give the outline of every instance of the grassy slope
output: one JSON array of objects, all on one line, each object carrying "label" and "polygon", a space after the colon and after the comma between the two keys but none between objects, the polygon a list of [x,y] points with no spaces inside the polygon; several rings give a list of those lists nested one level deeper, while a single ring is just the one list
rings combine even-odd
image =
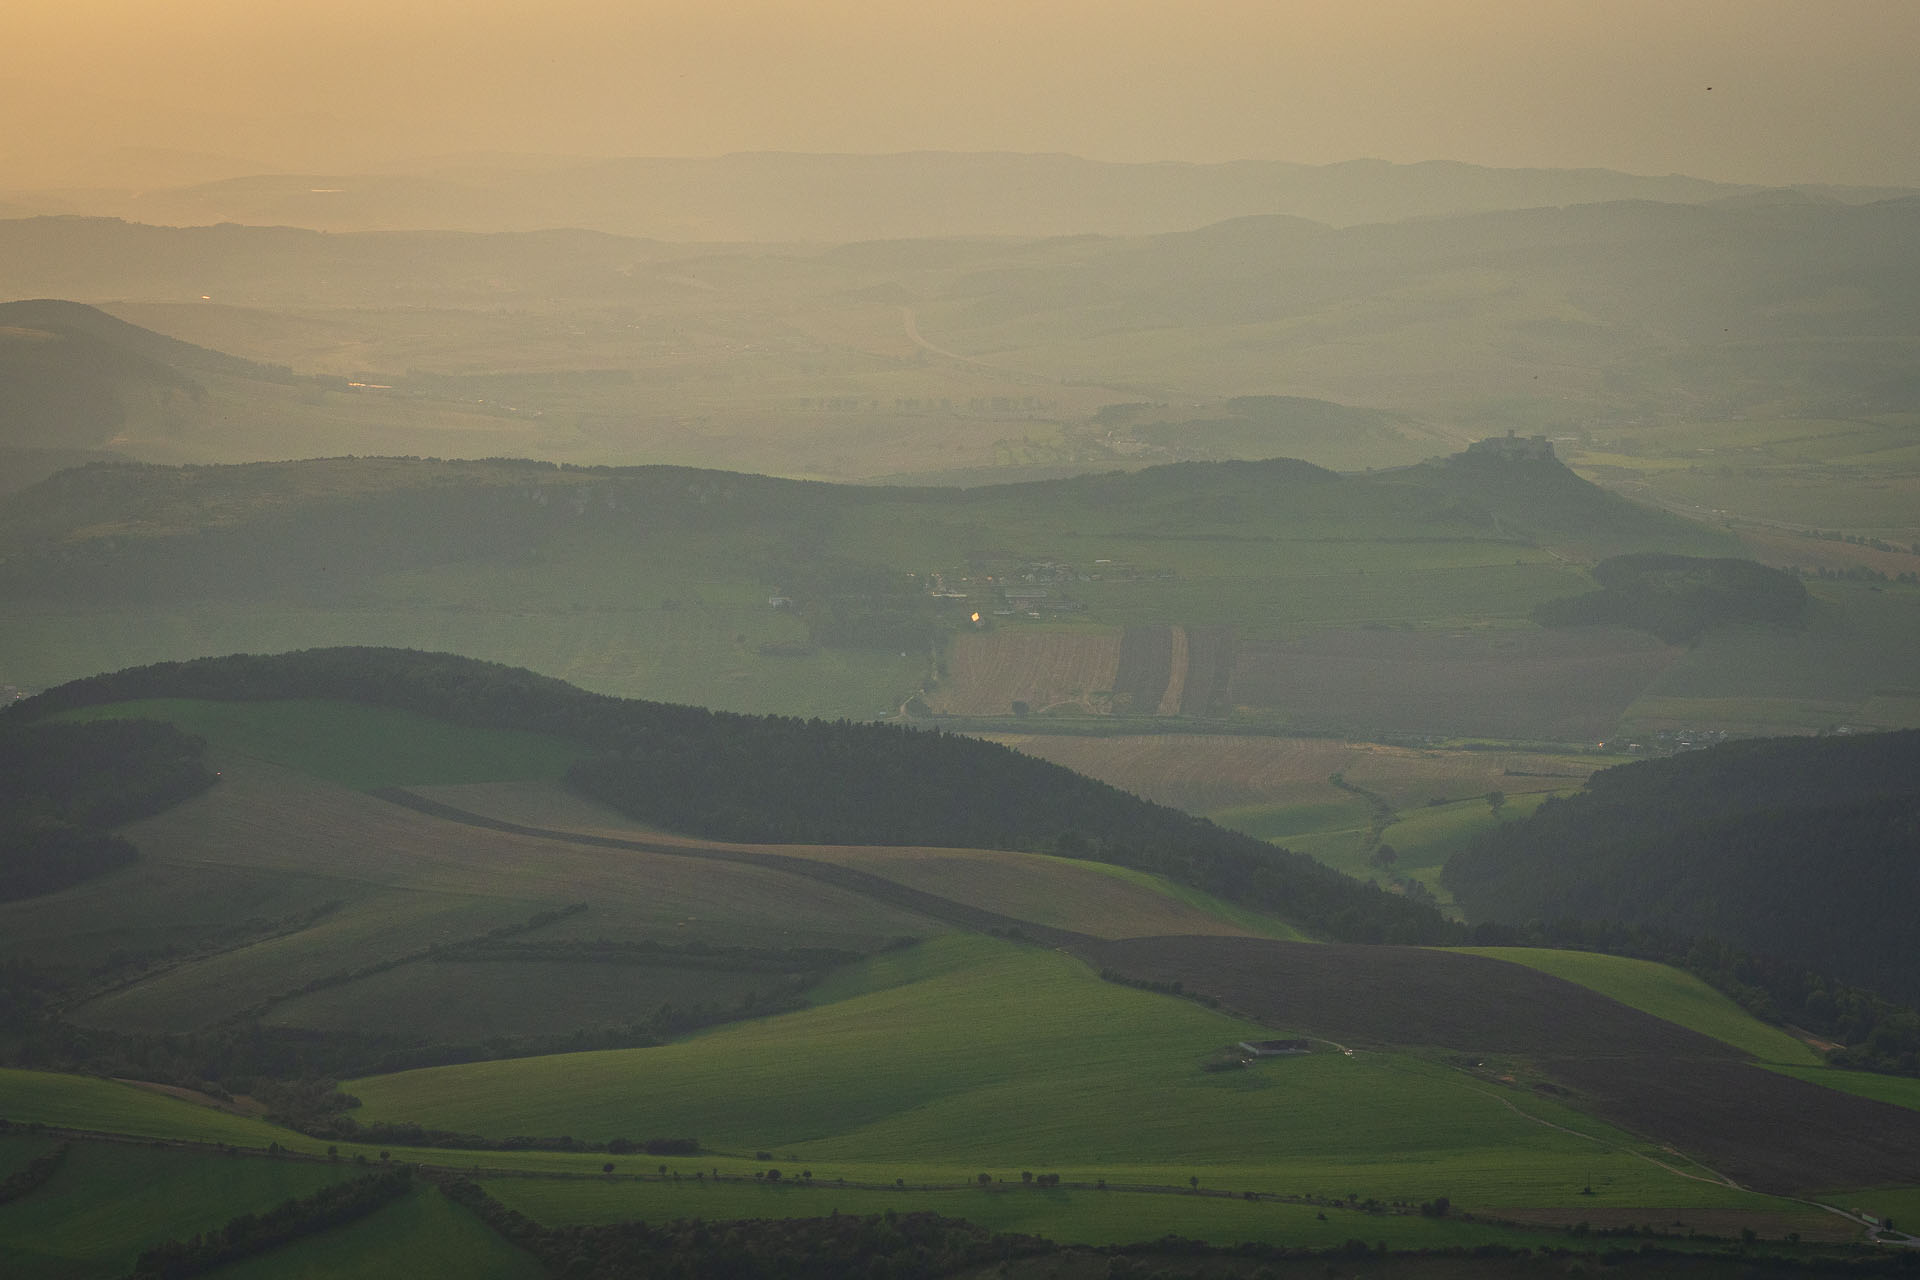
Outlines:
[{"label": "grassy slope", "polygon": [[273,1142],[310,1144],[285,1130],[259,1120],[238,1116],[117,1082],[89,1077],[0,1068],[0,1114],[17,1122],[32,1121],[54,1126],[161,1139],[182,1139],[264,1149]]},{"label": "grassy slope", "polygon": [[119,1276],[125,1273],[141,1250],[168,1239],[189,1237],[218,1228],[241,1213],[258,1213],[288,1199],[305,1195],[355,1172],[354,1166],[239,1158],[113,1143],[77,1142],[53,1177],[28,1198],[0,1207],[0,1271],[22,1280],[37,1277]]},{"label": "grassy slope", "polygon": [[[1460,948],[1467,952],[1528,966],[1584,986],[1627,1005],[1741,1048],[1767,1063],[1811,1068],[1821,1061],[1809,1046],[1780,1029],[1758,1021],[1727,997],[1692,975],[1655,962],[1595,953],[1535,948]],[[1811,1078],[1801,1071],[1788,1073]]]},{"label": "grassy slope", "polygon": [[410,1280],[537,1280],[546,1273],[533,1257],[517,1249],[473,1216],[429,1187],[416,1187],[409,1195],[354,1223],[301,1241],[294,1245],[220,1269],[220,1280],[352,1280],[373,1275],[407,1276]]},{"label": "grassy slope", "polygon": [[780,1184],[610,1180],[602,1182],[517,1179],[488,1182],[487,1190],[506,1204],[549,1226],[685,1218],[720,1220],[926,1211],[966,1219],[997,1231],[1039,1234],[1062,1243],[1107,1244],[1156,1240],[1169,1234],[1221,1244],[1280,1240],[1305,1248],[1337,1246],[1350,1238],[1387,1242],[1389,1248],[1430,1248],[1488,1243],[1539,1246],[1539,1235],[1485,1224],[1267,1202],[1252,1203],[1236,1198],[1060,1188],[1043,1190],[1019,1185],[1018,1171],[999,1171],[999,1186],[930,1192],[796,1184],[788,1171]]},{"label": "grassy slope", "polygon": [[1860,1096],[1920,1111],[1920,1079],[1783,1062],[1773,1065],[1775,1069],[1799,1079]]},{"label": "grassy slope", "polygon": [[217,751],[263,760],[357,789],[560,778],[582,749],[557,737],[526,732],[471,728],[396,709],[325,700],[226,702],[180,699],[154,699],[89,708],[61,717],[82,720],[142,718],[168,721],[207,740]]},{"label": "grassy slope", "polygon": [[[635,525],[632,511],[684,495],[653,480],[452,463],[443,483],[474,486],[476,503],[514,503],[530,483],[587,513],[534,534],[537,552],[388,570],[375,563],[342,595],[264,575],[258,600],[184,609],[171,599],[143,608],[92,608],[84,620],[58,609],[0,613],[0,667],[28,686],[156,658],[321,643],[381,643],[453,650],[533,667],[600,690],[731,708],[867,716],[893,711],[927,674],[925,653],[821,648],[797,657],[760,651],[807,640],[805,619],[766,606],[770,592],[785,589],[787,548],[961,580],[983,561],[999,576],[1026,560],[1059,559],[1088,570],[1100,558],[1137,564],[1142,578],[1070,584],[1091,623],[1231,623],[1263,635],[1369,624],[1522,623],[1539,600],[1584,589],[1585,576],[1538,548],[1504,535],[1483,511],[1414,475],[1338,478],[1261,464],[1214,472],[1174,469],[1135,480],[1101,478],[1059,486],[980,490],[961,499],[872,490],[836,497],[727,478],[691,477],[684,483],[759,495],[664,510],[651,524]],[[192,513],[299,520],[279,506],[283,487],[299,501],[342,501],[354,477],[327,463],[320,488],[294,464],[154,477],[125,500],[99,498],[98,518],[68,533],[133,537],[192,525]],[[368,493],[434,483],[427,463],[411,479],[392,461],[369,463]],[[1648,539],[1687,544],[1713,536],[1649,515]],[[155,506],[130,523],[125,504]],[[177,499],[157,505],[148,488]]]},{"label": "grassy slope", "polygon": [[33,1135],[22,1133],[0,1134],[0,1181],[22,1170],[36,1158],[57,1144],[57,1139],[42,1135]]},{"label": "grassy slope", "polygon": [[[1261,1029],[1193,1005],[1105,984],[1068,958],[974,938],[885,959],[820,995],[839,1001],[799,1014],[717,1030],[662,1048],[455,1067],[351,1082],[366,1121],[403,1119],[504,1134],[566,1132],[585,1137],[691,1132],[717,1151],[772,1150],[783,1163],[803,1162],[823,1177],[966,1180],[980,1169],[1050,1168],[1078,1177],[1165,1183],[1198,1173],[1214,1185],[1343,1196],[1351,1186],[1386,1199],[1450,1194],[1464,1203],[1566,1203],[1593,1168],[1597,1187],[1639,1203],[1746,1203],[1726,1188],[1680,1179],[1636,1157],[1633,1141],[1544,1099],[1496,1095],[1442,1067],[1403,1055],[1322,1053],[1217,1075],[1199,1069],[1207,1053]],[[1539,1124],[1517,1108],[1594,1136],[1586,1139]]]}]

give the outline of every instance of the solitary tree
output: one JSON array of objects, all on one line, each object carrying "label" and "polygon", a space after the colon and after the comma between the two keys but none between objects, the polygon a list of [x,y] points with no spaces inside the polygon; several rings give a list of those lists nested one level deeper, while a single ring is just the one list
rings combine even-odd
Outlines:
[{"label": "solitary tree", "polygon": [[1502,790],[1495,789],[1487,792],[1485,798],[1493,815],[1498,817],[1506,802],[1507,798]]}]

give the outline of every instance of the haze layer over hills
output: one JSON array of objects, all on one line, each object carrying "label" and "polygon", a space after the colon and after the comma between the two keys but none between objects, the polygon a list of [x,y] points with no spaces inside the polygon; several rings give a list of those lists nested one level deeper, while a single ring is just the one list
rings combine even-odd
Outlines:
[{"label": "haze layer over hills", "polygon": [[[1243,215],[1286,214],[1338,226],[1504,209],[1627,200],[1697,203],[1754,196],[1766,188],[1675,176],[1651,177],[1598,169],[1503,169],[1456,163],[1393,164],[1369,159],[1319,166],[1272,162],[1117,164],[1058,154],[923,152],[882,155],[762,153],[703,158],[586,159],[499,155],[451,156],[360,172],[283,173],[205,157],[149,154],[135,190],[113,181],[131,168],[126,162],[91,173],[76,173],[64,189],[0,191],[15,213],[101,215],[175,226],[229,222],[331,230],[532,231],[564,227],[672,241],[822,242],[960,236],[1138,235],[1190,229]],[[1857,204],[1912,193],[1904,188],[1807,186],[1805,199]]]},{"label": "haze layer over hills", "polygon": [[140,184],[13,194],[1,232],[0,507],[0,1271],[25,1275],[626,1275],[1076,1277],[1503,1274],[1889,1274],[1920,1202],[1920,1029],[1912,951],[1913,732],[1920,723],[1920,194],[1454,165],[1106,165],[1053,156],[918,154],[595,162],[483,157],[333,177],[153,156]]}]

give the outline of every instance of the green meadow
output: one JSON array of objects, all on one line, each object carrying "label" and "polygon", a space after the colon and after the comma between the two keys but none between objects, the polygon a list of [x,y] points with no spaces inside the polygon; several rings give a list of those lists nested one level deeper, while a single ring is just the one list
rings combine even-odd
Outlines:
[{"label": "green meadow", "polygon": [[50,1126],[155,1139],[171,1139],[259,1148],[276,1143],[314,1148],[317,1144],[266,1122],[195,1104],[129,1084],[92,1077],[0,1068],[0,1115],[14,1122],[37,1122]]},{"label": "green meadow", "polygon": [[[1531,967],[1586,987],[1632,1007],[1743,1049],[1764,1063],[1803,1068],[1815,1068],[1821,1059],[1812,1048],[1780,1028],[1763,1023],[1694,975],[1657,962],[1591,952],[1519,947],[1513,948],[1457,948],[1466,952]],[[1813,1078],[1805,1071],[1788,1071],[1802,1078]]]},{"label": "green meadow", "polygon": [[220,1280],[350,1280],[375,1275],[404,1276],[411,1280],[538,1280],[548,1274],[533,1257],[509,1243],[472,1214],[449,1201],[432,1187],[418,1186],[402,1198],[357,1221],[302,1240],[298,1244],[234,1263],[219,1269]]},{"label": "green meadow", "polygon": [[[1269,1031],[1186,1002],[1104,983],[1067,956],[974,938],[878,960],[816,993],[834,1001],[807,1011],[718,1029],[657,1048],[472,1064],[349,1081],[362,1122],[403,1121],[488,1134],[564,1133],[591,1140],[690,1133],[728,1157],[766,1150],[781,1162],[856,1181],[966,1182],[979,1170],[1056,1170],[1078,1181],[1181,1182],[1192,1176],[1237,1190],[1424,1199],[1443,1193],[1474,1204],[1564,1204],[1590,1177],[1627,1203],[1748,1203],[1741,1192],[1682,1178],[1648,1159],[1634,1140],[1547,1099],[1506,1093],[1407,1053],[1320,1053],[1213,1073],[1202,1065],[1217,1049]],[[672,1163],[689,1173],[706,1159]]]},{"label": "green meadow", "polygon": [[110,1277],[124,1275],[142,1250],[164,1241],[213,1231],[240,1214],[261,1212],[289,1199],[305,1196],[356,1171],[351,1164],[312,1163],[203,1153],[117,1142],[76,1141],[53,1176],[26,1198],[0,1206],[0,1271],[19,1280],[43,1277]]},{"label": "green meadow", "polygon": [[1845,1070],[1783,1060],[1771,1064],[1775,1070],[1805,1081],[1882,1102],[1920,1111],[1920,1078],[1885,1075],[1869,1072]]}]

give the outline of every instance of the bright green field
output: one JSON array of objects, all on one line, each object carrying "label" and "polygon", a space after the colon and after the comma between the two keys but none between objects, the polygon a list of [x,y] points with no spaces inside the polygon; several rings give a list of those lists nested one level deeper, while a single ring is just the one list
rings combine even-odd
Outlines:
[{"label": "bright green field", "polygon": [[354,1280],[374,1276],[403,1276],[411,1280],[535,1280],[547,1274],[532,1256],[515,1248],[478,1219],[430,1188],[418,1187],[407,1196],[354,1223],[304,1239],[294,1245],[219,1269],[220,1280]]},{"label": "bright green field", "polygon": [[1785,1031],[1760,1021],[1694,975],[1651,961],[1596,953],[1538,948],[1459,948],[1466,952],[1531,967],[1586,987],[1619,1002],[1743,1049],[1762,1061],[1812,1068],[1822,1060],[1814,1050]]},{"label": "bright green field", "polygon": [[90,1077],[0,1068],[0,1115],[16,1123],[40,1122],[51,1126],[131,1135],[146,1138],[170,1138],[262,1148],[274,1142],[312,1149],[319,1145],[272,1125],[116,1082]]},{"label": "bright green field", "polygon": [[1386,1242],[1389,1248],[1467,1246],[1493,1242],[1539,1246],[1543,1235],[1488,1225],[1445,1220],[1213,1196],[1021,1186],[1016,1170],[991,1189],[899,1190],[757,1182],[512,1179],[491,1180],[485,1187],[499,1201],[549,1226],[700,1218],[712,1221],[894,1212],[929,1212],[966,1219],[995,1231],[1038,1234],[1061,1243],[1097,1245],[1149,1241],[1173,1234],[1224,1245],[1250,1241],[1277,1242],[1308,1248],[1336,1246],[1351,1238]]},{"label": "bright green field", "polygon": [[1397,866],[1402,873],[1423,868],[1437,868],[1479,833],[1500,824],[1529,816],[1553,792],[1535,792],[1509,796],[1497,817],[1483,797],[1440,805],[1402,810],[1383,834],[1383,842],[1392,846],[1398,855]]},{"label": "bright green field", "polygon": [[241,1213],[257,1213],[353,1174],[355,1166],[225,1156],[106,1142],[77,1142],[51,1179],[28,1197],[0,1207],[0,1272],[14,1278],[118,1276],[126,1273],[140,1250],[169,1239],[188,1237],[215,1229]]},{"label": "bright green field", "polygon": [[[1476,1204],[1566,1204],[1588,1177],[1622,1203],[1763,1203],[1725,1188],[1683,1179],[1641,1158],[1635,1141],[1546,1100],[1494,1091],[1442,1066],[1404,1055],[1323,1053],[1215,1075],[1200,1069],[1206,1055],[1259,1029],[1191,1003],[1103,983],[1076,961],[1058,954],[971,938],[878,960],[818,994],[838,1001],[798,1014],[731,1026],[660,1048],[474,1064],[351,1081],[363,1123],[391,1119],[493,1134],[569,1134],[588,1139],[692,1134],[717,1153],[773,1152],[783,1162],[858,1181],[966,1181],[981,1169],[1060,1171],[1072,1180],[1168,1183],[1198,1173],[1211,1185],[1276,1192],[1423,1199],[1442,1193]],[[718,1161],[672,1162],[689,1171]]]},{"label": "bright green field", "polygon": [[224,702],[175,699],[156,699],[113,704],[74,712],[63,718],[82,720],[141,718],[164,720],[206,739],[215,750],[258,758],[359,789],[559,778],[584,751],[576,745],[549,735],[461,726],[406,711],[328,700]]},{"label": "bright green field", "polygon": [[1867,1072],[1842,1070],[1818,1066],[1769,1064],[1782,1073],[1805,1081],[1859,1096],[1920,1111],[1920,1079],[1890,1076]]}]

